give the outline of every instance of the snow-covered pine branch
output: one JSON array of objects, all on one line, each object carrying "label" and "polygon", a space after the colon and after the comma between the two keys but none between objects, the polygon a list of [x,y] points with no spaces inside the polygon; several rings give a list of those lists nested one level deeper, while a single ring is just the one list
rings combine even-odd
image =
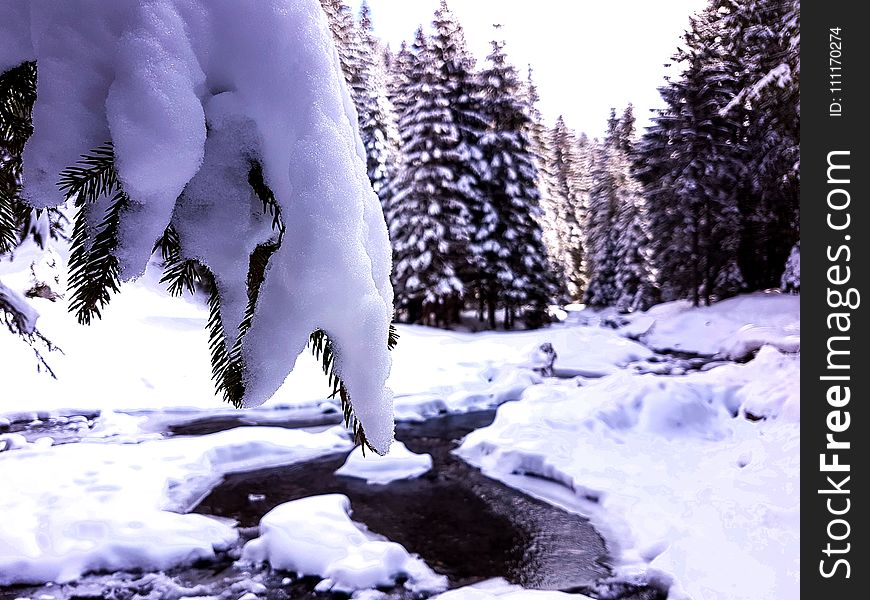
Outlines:
[{"label": "snow-covered pine branch", "polygon": [[[389,243],[380,203],[370,187],[357,120],[324,13],[317,0],[287,0],[267,3],[201,2],[181,0],[86,2],[76,0],[57,4],[25,1],[0,3],[0,73],[34,60],[39,72],[32,133],[23,152],[23,197],[34,207],[58,206],[68,198],[56,185],[61,173],[111,143],[111,167],[118,181],[84,190],[65,189],[72,198],[81,192],[80,247],[92,255],[87,267],[102,272],[104,292],[139,276],[171,226],[177,239],[178,259],[203,264],[212,278],[223,339],[212,339],[240,369],[238,400],[247,407],[263,403],[278,389],[315,332],[323,331],[333,345],[335,370],[372,447],[385,453],[392,438],[391,397],[384,385],[391,365],[387,346],[392,310]],[[283,228],[280,239],[250,177],[258,167],[280,215]],[[260,285],[251,285],[251,273],[264,245],[271,247]],[[109,301],[99,294],[92,307]]]}]

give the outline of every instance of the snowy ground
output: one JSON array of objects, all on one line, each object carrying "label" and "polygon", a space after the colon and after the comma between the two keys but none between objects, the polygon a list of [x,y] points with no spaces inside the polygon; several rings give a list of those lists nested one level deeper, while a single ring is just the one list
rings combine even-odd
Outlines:
[{"label": "snowy ground", "polygon": [[[588,311],[571,311],[565,323],[535,332],[470,334],[401,326],[391,379],[398,417],[409,420],[501,404],[494,424],[467,437],[459,454],[505,483],[592,518],[612,548],[621,577],[669,586],[672,599],[797,598],[798,576],[799,386],[799,315],[799,298],[759,293],[697,310],[680,303],[658,306],[616,330],[590,323]],[[59,381],[37,373],[31,357],[15,338],[0,334],[4,388],[0,403],[0,425],[56,415],[92,415],[71,419],[67,425],[84,437],[84,442],[53,446],[51,438],[28,443],[19,436],[0,433],[0,476],[8,493],[0,497],[0,582],[70,580],[91,569],[162,568],[209,556],[238,538],[232,524],[183,512],[225,473],[292,462],[350,447],[346,437],[336,428],[306,432],[254,427],[192,438],[165,439],[150,426],[232,411],[212,394],[202,307],[136,283],[115,298],[102,321],[84,330],[65,314],[64,304],[35,299],[43,332],[65,349],[49,356]],[[259,415],[284,414],[290,406],[317,412],[330,407],[319,366],[306,358]],[[427,456],[404,456],[399,447],[392,461],[368,465],[352,454],[346,469],[365,479],[408,477],[425,472]],[[428,568],[402,548],[379,554],[348,550],[339,560],[371,560],[375,579]],[[757,356],[744,364],[707,361],[700,370],[677,376],[642,372],[683,373],[685,365],[653,352],[649,347],[735,359],[760,346]],[[521,591],[495,582],[445,598],[557,599],[564,596]],[[546,342],[554,345],[558,378],[541,377],[548,358],[539,348]],[[330,580],[335,561],[326,561],[316,574]],[[266,537],[248,553],[262,560]],[[332,524],[350,523],[346,509]]]}]

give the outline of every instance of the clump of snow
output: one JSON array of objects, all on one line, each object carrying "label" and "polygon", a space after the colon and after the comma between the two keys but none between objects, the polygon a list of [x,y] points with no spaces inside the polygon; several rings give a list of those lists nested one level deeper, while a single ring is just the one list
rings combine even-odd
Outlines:
[{"label": "clump of snow", "polygon": [[0,585],[71,581],[93,570],[160,570],[214,556],[215,549],[225,548],[238,538],[232,523],[197,514],[183,514],[226,473],[290,463],[346,449],[352,445],[338,428],[315,434],[279,428],[238,428],[211,435],[112,446],[109,452],[104,444],[75,443],[47,448],[29,446],[0,454],[0,477],[6,490],[15,490],[15,494],[0,494],[0,513],[5,517],[0,533]]},{"label": "clump of snow", "polygon": [[800,243],[799,241],[792,249],[786,262],[784,271],[781,277],[781,289],[786,292],[798,293],[800,289]]},{"label": "clump of snow", "polygon": [[785,352],[793,353],[800,351],[800,296],[771,292],[742,295],[709,306],[693,308],[687,301],[677,301],[658,305],[632,318],[632,322],[620,330],[626,336],[640,339],[648,347],[662,351],[679,351],[738,360],[748,357],[764,345],[771,345]]},{"label": "clump of snow", "polygon": [[569,594],[557,591],[529,590],[517,585],[513,585],[502,579],[492,579],[446,592],[437,596],[432,600],[590,600],[587,596],[580,594]]},{"label": "clump of snow", "polygon": [[268,562],[273,569],[291,571],[304,576],[319,576],[324,578],[316,589],[321,592],[330,590],[346,592],[395,585],[399,577],[407,577],[405,586],[413,591],[432,593],[446,588],[446,578],[436,575],[422,560],[411,555],[398,543],[373,538],[362,531],[350,519],[350,500],[344,495],[332,494],[305,498],[279,505],[264,516],[260,523],[260,537],[250,541],[243,548],[242,559],[254,562]]},{"label": "clump of snow", "polygon": [[[799,594],[799,388],[800,358],[766,346],[751,362],[675,377],[617,373],[579,387],[560,380],[527,389],[521,401],[502,405],[492,426],[469,434],[458,453],[493,476],[574,511],[589,515],[611,543],[619,560],[618,574],[627,577],[641,576],[670,586],[669,599],[790,598]],[[755,423],[743,416],[750,413],[767,419]]]},{"label": "clump of snow", "polygon": [[4,451],[15,450],[28,447],[29,443],[23,435],[15,433],[6,433],[4,434],[0,434],[0,452]]},{"label": "clump of snow", "polygon": [[36,207],[57,206],[64,201],[56,183],[62,170],[76,163],[80,156],[111,140],[118,174],[130,201],[121,218],[118,255],[123,279],[136,278],[144,272],[155,242],[171,222],[178,226],[183,257],[201,259],[214,273],[230,335],[234,337],[247,294],[247,267],[252,248],[275,239],[261,203],[248,184],[248,170],[257,163],[274,195],[286,230],[280,248],[272,255],[249,332],[242,340],[246,406],[262,405],[281,386],[314,329],[324,329],[337,346],[337,365],[371,444],[385,453],[392,438],[391,395],[384,385],[391,369],[386,337],[393,310],[389,278],[391,251],[380,203],[369,183],[357,122],[323,11],[317,0],[286,0],[248,4],[186,0],[45,3],[26,0],[0,3],[0,69],[31,60],[38,62],[37,98],[33,110],[34,132],[23,153],[23,195]]},{"label": "clump of snow", "polygon": [[412,452],[402,443],[398,441],[394,441],[388,453],[382,456],[368,454],[364,456],[362,447],[358,447],[350,453],[344,465],[336,471],[336,475],[365,479],[368,484],[386,485],[394,481],[415,478],[424,474],[432,469],[432,457],[428,454],[419,454]]},{"label": "clump of snow", "polygon": [[0,312],[9,313],[9,317],[3,316],[15,321],[16,329],[23,334],[30,334],[34,332],[39,314],[20,294],[0,282]]}]

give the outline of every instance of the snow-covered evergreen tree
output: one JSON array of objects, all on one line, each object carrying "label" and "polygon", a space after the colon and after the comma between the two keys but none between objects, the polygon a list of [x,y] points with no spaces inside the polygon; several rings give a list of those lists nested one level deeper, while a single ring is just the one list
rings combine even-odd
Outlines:
[{"label": "snow-covered evergreen tree", "polygon": [[560,115],[549,132],[548,139],[550,153],[549,169],[552,179],[550,209],[553,213],[555,250],[557,262],[566,275],[570,293],[573,299],[580,299],[584,295],[588,278],[586,261],[585,236],[582,228],[588,199],[588,190],[584,179],[585,171],[589,166],[587,149],[579,141]]},{"label": "snow-covered evergreen tree", "polygon": [[592,306],[615,306],[625,312],[646,309],[656,300],[657,294],[654,270],[651,260],[651,233],[642,186],[631,171],[634,152],[634,115],[630,104],[621,117],[617,117],[615,109],[611,111],[606,138],[597,148],[591,173],[592,186],[585,224],[589,251],[589,283],[585,300]]},{"label": "snow-covered evergreen tree", "polygon": [[689,297],[697,304],[737,293],[745,285],[738,265],[741,225],[739,205],[741,181],[746,170],[740,120],[723,111],[737,92],[735,57],[723,46],[721,32],[721,13],[712,6],[694,18],[674,62],[683,65],[682,75],[671,80],[661,91],[667,107],[659,114],[640,147],[637,159],[638,175],[646,186],[658,270],[667,281],[662,287],[666,299]]},{"label": "snow-covered evergreen tree", "polygon": [[399,124],[402,140],[402,159],[388,217],[394,252],[393,279],[398,315],[408,321],[447,325],[454,306],[460,303],[465,289],[460,278],[470,262],[469,247],[471,236],[470,214],[465,194],[455,168],[464,158],[460,153],[460,133],[449,105],[449,81],[444,77],[445,69],[421,27],[417,32],[413,47],[400,54],[401,65],[406,69],[401,86],[409,101],[404,105]]},{"label": "snow-covered evergreen tree", "polygon": [[785,292],[796,293],[800,293],[800,241],[792,249],[788,259],[786,262],[785,268],[781,278],[780,288]]},{"label": "snow-covered evergreen tree", "polygon": [[724,111],[734,118],[745,122],[747,172],[741,187],[742,234],[739,264],[751,288],[764,288],[776,286],[782,265],[799,236],[799,170],[800,166],[799,135],[800,106],[799,87],[800,60],[799,51],[799,6],[797,0],[718,0],[723,45],[730,56],[736,57],[740,88]]},{"label": "snow-covered evergreen tree", "polygon": [[351,10],[343,0],[319,0],[326,15],[340,63],[341,69],[353,95],[363,76],[360,70],[360,40]]},{"label": "snow-covered evergreen tree", "polygon": [[556,191],[557,186],[553,166],[554,159],[550,139],[550,130],[544,122],[543,116],[537,106],[540,98],[532,76],[532,69],[529,65],[524,92],[529,116],[528,135],[535,168],[538,176],[537,181],[541,211],[540,223],[543,233],[543,240],[551,263],[560,282],[568,282],[567,265],[563,258],[561,242],[562,236],[561,204]]},{"label": "snow-covered evergreen tree", "polygon": [[[458,139],[455,156],[449,166],[457,185],[457,192],[461,194],[461,200],[468,209],[471,229],[467,251],[468,259],[460,273],[466,288],[465,302],[469,303],[476,299],[479,310],[485,293],[480,284],[484,278],[481,246],[478,237],[491,229],[494,217],[491,207],[482,194],[480,169],[482,157],[480,149],[481,139],[489,124],[482,113],[481,101],[482,91],[475,69],[475,60],[467,48],[464,30],[445,0],[441,0],[432,23],[432,52],[439,69],[441,80],[447,89],[447,105],[457,129]],[[453,319],[458,321],[460,305],[454,305]]]},{"label": "snow-covered evergreen tree", "polygon": [[396,113],[389,98],[387,69],[383,61],[384,56],[379,40],[375,37],[368,4],[364,2],[362,6],[358,31],[359,40],[357,57],[360,76],[353,86],[353,94],[358,114],[360,133],[366,153],[369,178],[384,207],[389,205],[390,185],[396,174],[400,141]]},{"label": "snow-covered evergreen tree", "polygon": [[[50,246],[53,241],[64,237],[63,228],[67,218],[57,209],[52,207],[35,212],[20,196],[22,156],[27,141],[32,133],[31,115],[36,96],[36,63],[29,61],[0,74],[0,262],[11,258],[27,241],[40,250],[31,265],[32,280],[31,288],[24,294],[29,297],[39,296],[53,301],[59,297],[59,276],[56,272],[57,259]],[[18,336],[32,349],[37,361],[37,369],[53,374],[43,354],[55,348],[36,328],[38,313],[23,295],[0,282],[0,321],[11,334]],[[48,276],[37,275],[43,266],[48,266]]]},{"label": "snow-covered evergreen tree", "polygon": [[486,69],[481,73],[484,95],[484,110],[490,127],[481,140],[483,192],[494,220],[486,223],[477,231],[477,240],[482,249],[483,267],[481,271],[489,324],[494,328],[496,307],[500,304],[505,308],[505,328],[512,327],[518,314],[523,314],[525,320],[541,323],[547,307],[556,293],[554,277],[543,242],[540,220],[538,177],[528,135],[530,121],[526,106],[521,98],[521,84],[516,69],[508,62],[503,49],[504,43],[494,41]]},{"label": "snow-covered evergreen tree", "polygon": [[617,292],[616,307],[623,312],[645,310],[657,300],[656,282],[652,264],[650,231],[642,185],[632,174],[632,160],[634,153],[634,119],[633,107],[629,104],[618,123],[610,165],[617,179],[617,209],[614,227],[617,233],[615,253],[616,257],[615,280]]},{"label": "snow-covered evergreen tree", "polygon": [[617,268],[617,239],[619,234],[616,229],[617,216],[619,211],[620,187],[623,184],[616,169],[619,152],[615,145],[615,121],[611,121],[607,140],[595,149],[590,172],[591,186],[584,222],[586,256],[589,277],[584,296],[584,302],[593,307],[613,306],[620,296],[616,280]]}]

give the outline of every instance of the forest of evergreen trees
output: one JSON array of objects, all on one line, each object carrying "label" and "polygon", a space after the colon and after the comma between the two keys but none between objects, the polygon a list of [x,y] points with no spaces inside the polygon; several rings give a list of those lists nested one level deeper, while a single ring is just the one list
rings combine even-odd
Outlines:
[{"label": "forest of evergreen trees", "polygon": [[776,287],[799,292],[799,45],[797,0],[711,0],[705,10],[694,16],[671,65],[677,74],[665,79],[660,91],[665,106],[654,113],[651,127],[638,135],[632,106],[611,112],[603,140],[572,132],[561,117],[549,126],[535,105],[539,99],[531,67],[522,76],[508,60],[504,43],[496,39],[484,64],[478,64],[467,49],[462,26],[444,1],[427,27],[397,49],[389,49],[374,34],[369,9],[364,4],[357,21],[342,0],[322,0],[357,110],[372,183],[382,202],[393,242],[397,319],[449,327],[471,311],[489,328],[541,325],[550,303],[576,299],[594,307],[614,306],[625,312],[644,309],[657,302],[689,298],[696,306],[746,291]]},{"label": "forest of evergreen trees", "polygon": [[[548,124],[536,105],[539,99],[531,67],[520,71],[510,63],[504,43],[496,39],[486,60],[479,64],[467,49],[462,26],[444,1],[427,27],[419,27],[411,41],[391,50],[375,36],[369,8],[364,4],[357,19],[343,0],[322,0],[358,117],[369,178],[382,204],[392,240],[396,319],[446,327],[474,318],[476,327],[536,327],[546,322],[549,304],[572,301],[629,312],[679,298],[702,304],[747,291],[779,287],[799,293],[799,29],[797,0],[712,0],[691,21],[660,90],[663,103],[644,132],[636,131],[633,106],[611,110],[603,140],[572,131],[561,117]],[[22,147],[30,132],[29,109],[35,96],[35,64],[28,63],[0,77],[2,121],[0,156],[0,253],[7,253],[30,231],[62,235],[63,214],[54,208],[37,217],[16,195]]]}]

